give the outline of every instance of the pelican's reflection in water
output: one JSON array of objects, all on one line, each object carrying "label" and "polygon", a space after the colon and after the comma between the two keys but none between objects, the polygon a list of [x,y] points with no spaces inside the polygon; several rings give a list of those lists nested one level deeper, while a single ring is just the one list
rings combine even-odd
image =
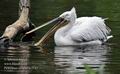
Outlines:
[{"label": "pelican's reflection in water", "polygon": [[66,73],[64,74],[73,74],[75,72],[82,73],[84,74],[85,68],[84,69],[84,64],[87,64],[94,69],[101,69],[101,66],[105,65],[105,62],[103,62],[107,60],[107,59],[105,55],[107,54],[109,47],[106,45],[97,45],[93,46],[94,45],[90,46],[76,46],[78,47],[73,46],[59,47],[55,47],[55,59],[54,57],[55,64],[60,68],[56,68],[61,71],[65,71]]}]

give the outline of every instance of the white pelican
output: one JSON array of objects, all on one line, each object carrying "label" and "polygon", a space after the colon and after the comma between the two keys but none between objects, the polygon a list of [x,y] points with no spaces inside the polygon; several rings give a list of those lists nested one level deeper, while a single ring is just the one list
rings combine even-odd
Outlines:
[{"label": "white pelican", "polygon": [[[73,45],[77,45],[92,44],[100,44],[105,43],[108,39],[112,37],[112,35],[110,35],[111,29],[105,25],[105,19],[103,19],[100,17],[95,17],[97,16],[91,17],[83,17],[77,18],[76,11],[74,7],[69,11],[67,11],[62,14],[57,18],[53,19],[53,20],[46,23],[41,26],[38,27],[26,33],[27,34],[28,34],[37,30],[51,23],[59,20],[60,21],[56,24],[58,25],[52,26],[54,27],[50,29],[39,42],[36,43],[35,46],[41,45],[47,41],[54,32],[55,32],[54,39],[57,46]],[[64,23],[68,22],[67,23],[67,24]]]},{"label": "white pelican", "polygon": [[105,22],[105,19],[103,19],[100,17],[95,17],[97,16],[91,17],[83,17],[77,18],[76,11],[74,7],[69,11],[67,11],[60,15],[59,18],[61,18],[70,22],[68,24],[64,26],[59,28],[56,32],[54,36],[54,38],[56,45],[60,46],[69,45],[74,45],[89,44],[101,44],[105,42],[110,38],[113,37],[108,35],[110,35],[110,31],[111,31],[109,27],[106,26],[104,22]]}]

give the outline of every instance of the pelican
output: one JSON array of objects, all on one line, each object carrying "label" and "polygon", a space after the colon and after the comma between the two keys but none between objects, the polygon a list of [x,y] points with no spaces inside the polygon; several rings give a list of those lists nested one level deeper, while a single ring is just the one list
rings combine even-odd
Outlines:
[{"label": "pelican", "polygon": [[103,18],[94,16],[92,17],[83,17],[77,18],[76,11],[74,7],[69,11],[67,11],[60,15],[59,18],[61,18],[69,22],[69,23],[64,26],[60,27],[55,33],[54,38],[56,45],[60,46],[69,45],[74,45],[89,44],[102,44],[106,42],[106,41],[112,37],[112,35],[110,35],[111,30],[107,25],[106,27],[105,20],[106,19],[101,19]]},{"label": "pelican", "polygon": [[53,22],[58,21],[60,21],[47,32],[40,41],[35,44],[35,46],[41,45],[42,44],[49,39],[52,34],[54,34],[54,40],[56,45],[58,46],[75,45],[93,44],[102,44],[104,43],[109,39],[113,37],[114,36],[110,35],[111,30],[107,25],[106,27],[105,20],[107,20],[100,17],[95,16],[91,17],[83,17],[77,18],[76,11],[74,7],[69,11],[67,11],[63,13],[58,17],[54,19],[53,20],[46,23],[41,26],[38,27],[29,32],[28,33],[28,34],[37,30]]}]

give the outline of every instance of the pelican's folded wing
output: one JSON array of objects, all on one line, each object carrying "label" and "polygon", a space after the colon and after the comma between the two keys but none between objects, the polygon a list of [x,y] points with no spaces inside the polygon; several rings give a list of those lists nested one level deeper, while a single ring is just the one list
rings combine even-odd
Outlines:
[{"label": "pelican's folded wing", "polygon": [[73,27],[72,31],[71,32],[71,37],[74,41],[78,41],[82,42],[86,41],[99,40],[103,40],[103,41],[107,39],[107,37],[110,33],[111,30],[106,26],[103,19],[99,18],[100,19],[96,18],[98,19],[94,18],[92,18],[88,20],[79,25]]}]

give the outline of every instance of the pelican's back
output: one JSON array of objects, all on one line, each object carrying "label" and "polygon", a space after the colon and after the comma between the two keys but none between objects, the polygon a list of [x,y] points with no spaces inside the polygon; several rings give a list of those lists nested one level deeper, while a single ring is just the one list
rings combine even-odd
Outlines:
[{"label": "pelican's back", "polygon": [[78,18],[76,21],[76,25],[75,23],[76,26],[73,27],[71,32],[71,36],[73,40],[78,41],[84,42],[85,41],[90,41],[97,40],[106,41],[107,40],[107,36],[109,35],[111,30],[105,25],[104,21],[105,20],[99,17],[81,17],[82,18]]}]

